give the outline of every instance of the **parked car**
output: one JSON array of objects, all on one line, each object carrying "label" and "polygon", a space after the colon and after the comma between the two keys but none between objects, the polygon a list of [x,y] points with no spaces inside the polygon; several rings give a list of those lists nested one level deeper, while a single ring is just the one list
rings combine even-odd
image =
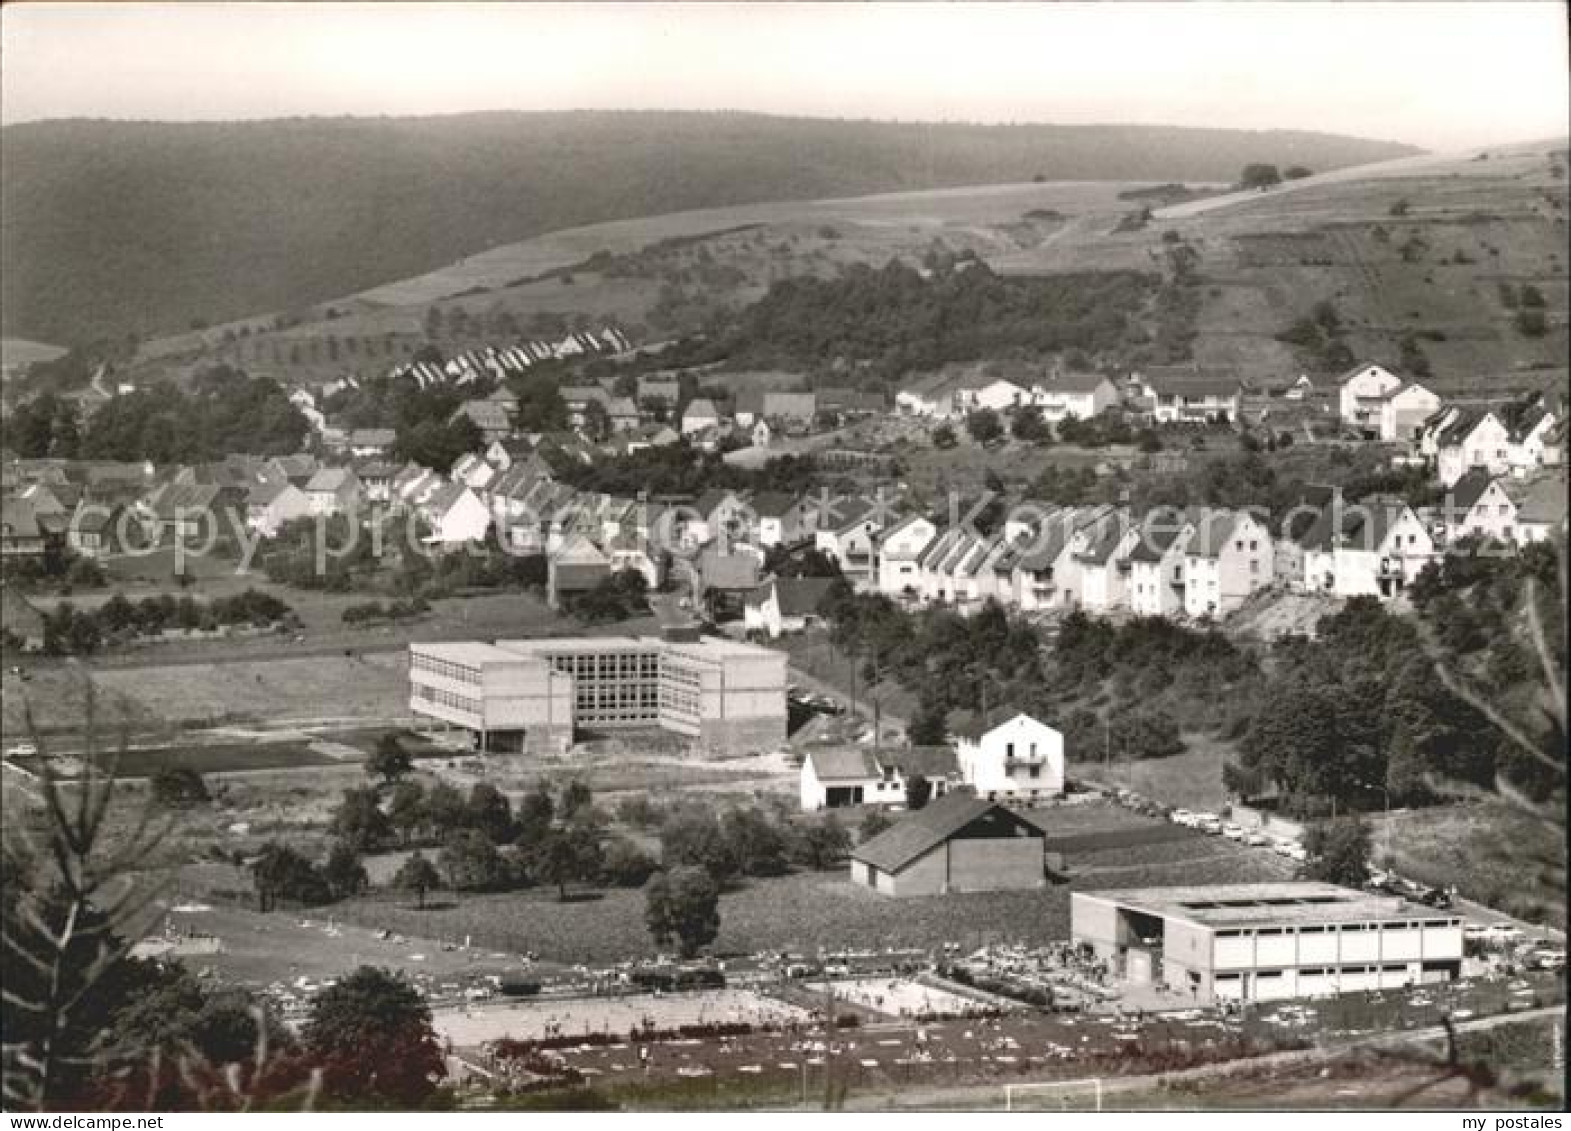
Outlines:
[{"label": "parked car", "polygon": [[1232,840],[1239,841],[1243,839],[1244,835],[1244,828],[1232,822],[1228,822],[1222,825],[1222,835],[1227,838]]},{"label": "parked car", "polygon": [[5,752],[5,758],[29,758],[36,757],[38,752],[36,745],[30,742],[22,742],[7,748]]},{"label": "parked car", "polygon": [[1173,823],[1188,827],[1192,827],[1196,816],[1188,810],[1183,808],[1178,808],[1171,811],[1169,815],[1169,820]]},{"label": "parked car", "polygon": [[1249,830],[1244,834],[1243,841],[1246,845],[1253,847],[1262,847],[1268,844],[1268,839],[1263,832],[1256,830]]},{"label": "parked car", "polygon": [[1542,947],[1530,952],[1527,958],[1528,965],[1537,969],[1553,971],[1564,970],[1566,966],[1566,952],[1562,949]]},{"label": "parked car", "polygon": [[1286,855],[1295,861],[1300,862],[1304,862],[1308,860],[1308,854],[1306,849],[1302,845],[1295,842],[1289,845]]}]

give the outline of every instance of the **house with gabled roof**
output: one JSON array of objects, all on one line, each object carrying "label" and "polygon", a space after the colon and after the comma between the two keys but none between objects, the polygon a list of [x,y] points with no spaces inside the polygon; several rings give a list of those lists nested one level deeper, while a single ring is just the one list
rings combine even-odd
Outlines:
[{"label": "house with gabled roof", "polygon": [[1092,372],[1056,370],[1032,383],[1028,403],[1040,409],[1044,420],[1056,422],[1066,419],[1089,419],[1119,404],[1120,398],[1116,385],[1104,375]]},{"label": "house with gabled roof", "polygon": [[265,537],[274,537],[287,522],[310,516],[313,512],[311,502],[307,494],[288,479],[281,477],[258,482],[249,489],[246,499],[246,521],[249,529]]},{"label": "house with gabled roof", "polygon": [[815,511],[810,498],[780,491],[761,491],[752,496],[748,504],[753,519],[748,537],[756,544],[765,548],[780,545],[792,546],[812,537],[815,527],[814,517]]},{"label": "house with gabled roof", "polygon": [[1236,609],[1253,593],[1270,586],[1274,579],[1273,539],[1264,523],[1246,511],[1207,510],[1197,517],[1195,534],[1185,551],[1184,585],[1186,615],[1198,619],[1222,616]]},{"label": "house with gabled roof", "polygon": [[1507,475],[1511,469],[1510,449],[1511,437],[1509,430],[1494,409],[1480,405],[1462,407],[1451,413],[1443,413],[1430,419],[1421,435],[1421,445],[1433,450],[1438,480],[1445,487],[1452,487],[1470,468],[1483,468],[1496,475]]},{"label": "house with gabled roof", "polygon": [[443,481],[420,505],[420,515],[431,530],[424,540],[426,544],[444,548],[450,548],[483,541],[489,532],[491,524],[490,512],[476,493],[461,483]]},{"label": "house with gabled roof", "polygon": [[1512,475],[1518,478],[1525,477],[1539,469],[1559,462],[1558,446],[1553,439],[1558,422],[1556,413],[1544,404],[1541,396],[1531,401],[1511,406],[1501,414],[1509,433],[1507,460]]},{"label": "house with gabled roof", "polygon": [[304,490],[312,515],[332,515],[351,512],[358,507],[361,500],[361,488],[359,479],[351,467],[325,467],[318,470],[307,483]]},{"label": "house with gabled roof", "polygon": [[1243,393],[1243,382],[1236,372],[1226,369],[1203,369],[1197,366],[1152,366],[1133,374],[1131,380],[1139,407],[1158,423],[1205,423],[1217,419],[1236,421],[1239,416]]},{"label": "house with gabled roof", "polygon": [[799,794],[802,810],[809,812],[860,805],[905,806],[908,782],[919,775],[930,784],[930,802],[961,786],[957,757],[951,747],[908,747],[887,749],[859,746],[810,748],[799,773]]},{"label": "house with gabled roof", "polygon": [[1370,496],[1350,505],[1335,497],[1303,538],[1306,589],[1315,592],[1326,592],[1339,597],[1372,596],[1388,601],[1400,595],[1436,555],[1432,535],[1408,504],[1396,497]]},{"label": "house with gabled roof", "polygon": [[816,577],[768,577],[747,595],[744,606],[744,629],[749,632],[761,632],[773,640],[786,633],[800,632],[815,625],[820,619],[820,607],[836,580],[832,578]]},{"label": "house with gabled roof", "polygon": [[1065,787],[1066,765],[1062,733],[1025,713],[1018,713],[991,727],[979,721],[976,734],[959,736],[957,758],[963,782],[978,796],[996,800],[1035,802],[1063,795]]},{"label": "house with gabled roof", "polygon": [[389,454],[395,445],[397,439],[395,430],[390,428],[363,428],[349,431],[346,442],[351,454],[358,458],[380,457]]},{"label": "house with gabled roof", "polygon": [[680,423],[680,430],[683,435],[691,435],[711,429],[717,429],[721,423],[721,418],[714,401],[706,397],[699,397],[690,402],[683,411]]},{"label": "house with gabled roof", "polygon": [[488,399],[476,399],[463,402],[450,417],[451,422],[465,417],[474,424],[487,444],[510,435],[513,429],[512,419],[504,403]]},{"label": "house with gabled roof", "polygon": [[1473,467],[1463,474],[1450,488],[1437,511],[1444,528],[1444,538],[1447,545],[1452,545],[1469,537],[1478,537],[1509,545],[1516,541],[1517,505],[1505,488],[1506,477],[1492,473],[1484,467]]},{"label": "house with gabled roof", "polygon": [[547,602],[552,609],[560,609],[565,596],[595,589],[611,575],[610,560],[590,538],[581,532],[575,532],[568,536],[547,558]]},{"label": "house with gabled roof", "polygon": [[1184,560],[1187,547],[1195,532],[1194,524],[1186,514],[1169,509],[1150,512],[1138,525],[1139,539],[1129,555],[1128,605],[1136,615],[1170,617],[1182,613],[1184,605]]},{"label": "house with gabled roof", "polygon": [[1073,555],[1079,570],[1079,603],[1089,611],[1102,612],[1127,606],[1131,556],[1141,541],[1141,530],[1126,511],[1120,510],[1100,520],[1088,529],[1085,544]]},{"label": "house with gabled roof", "polygon": [[880,592],[899,598],[914,599],[920,596],[922,590],[921,559],[923,552],[937,537],[937,526],[924,515],[911,515],[880,532],[877,545],[878,588]]},{"label": "house with gabled roof", "polygon": [[1030,890],[1046,886],[1045,834],[1041,828],[1000,804],[956,790],[901,818],[889,829],[853,849],[850,871],[851,881],[893,897],[1005,890]]},{"label": "house with gabled roof", "polygon": [[0,558],[39,558],[45,554],[49,540],[49,533],[41,522],[34,506],[30,501],[15,495],[0,497]]},{"label": "house with gabled roof", "polygon": [[1518,493],[1515,534],[1518,544],[1524,546],[1539,542],[1549,541],[1557,536],[1564,538],[1567,526],[1568,498],[1567,481],[1563,473],[1550,473],[1541,475],[1520,487]]},{"label": "house with gabled roof", "polygon": [[814,535],[816,548],[834,561],[848,578],[857,581],[873,580],[875,575],[877,536],[893,516],[886,507],[881,507],[869,500],[845,497],[834,501],[825,514],[820,516],[820,524]]},{"label": "house with gabled roof", "polygon": [[1403,384],[1402,378],[1380,364],[1374,363],[1361,363],[1350,368],[1337,379],[1339,416],[1346,425],[1356,430],[1374,433],[1379,431],[1381,410],[1386,398]]},{"label": "house with gabled roof", "polygon": [[219,537],[230,529],[229,522],[231,516],[245,513],[245,502],[235,488],[211,483],[184,483],[171,481],[156,487],[135,504],[134,511],[148,540],[168,544]]}]

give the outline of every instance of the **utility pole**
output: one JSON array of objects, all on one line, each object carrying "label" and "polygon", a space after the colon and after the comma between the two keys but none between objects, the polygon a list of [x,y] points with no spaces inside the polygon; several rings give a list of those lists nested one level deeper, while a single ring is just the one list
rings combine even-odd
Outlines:
[{"label": "utility pole", "polygon": [[826,967],[825,974],[825,1003],[824,1008],[825,1028],[824,1077],[824,1096],[823,1109],[827,1111],[832,1110],[834,1101],[833,1080],[833,1046],[837,1031],[835,1012],[833,985]]}]

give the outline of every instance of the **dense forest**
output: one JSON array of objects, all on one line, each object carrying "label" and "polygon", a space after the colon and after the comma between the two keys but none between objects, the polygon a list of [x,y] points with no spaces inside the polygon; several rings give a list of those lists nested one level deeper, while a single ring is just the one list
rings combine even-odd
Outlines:
[{"label": "dense forest", "polygon": [[774,284],[763,298],[742,312],[717,334],[712,351],[737,363],[759,366],[827,367],[848,361],[866,378],[891,381],[910,372],[936,369],[947,363],[1012,354],[1038,355],[1069,350],[1092,352],[1115,348],[1125,341],[1132,316],[1138,313],[1157,284],[1156,277],[1127,272],[1069,274],[1040,277],[1003,277],[975,259],[944,272],[927,275],[896,259],[879,269],[856,264],[834,279],[798,277]]},{"label": "dense forest", "polygon": [[196,375],[188,391],[166,381],[112,398],[83,422],[75,402],[48,392],[6,413],[0,435],[5,446],[25,458],[46,457],[66,459],[151,460],[159,464],[220,460],[230,453],[280,455],[299,451],[311,427],[276,382],[220,366]]},{"label": "dense forest", "polygon": [[1323,170],[1402,156],[1407,146],[1328,135],[1129,126],[992,126],[793,119],[738,114],[573,112],[183,124],[78,120],[20,124],[2,130],[6,160],[0,170],[0,314],[8,333],[71,346],[101,335],[154,334],[323,301],[444,265],[486,248],[578,225],[682,210],[774,200],[799,200],[965,184],[1054,180],[1230,181],[1248,160],[1297,161]]}]

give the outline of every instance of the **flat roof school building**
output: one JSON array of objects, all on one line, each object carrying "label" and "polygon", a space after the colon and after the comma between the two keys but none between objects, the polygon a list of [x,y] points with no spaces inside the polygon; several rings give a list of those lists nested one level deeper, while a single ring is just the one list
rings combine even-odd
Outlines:
[{"label": "flat roof school building", "polygon": [[1456,980],[1464,951],[1462,918],[1395,898],[1312,881],[1075,892],[1071,893],[1071,932],[1073,941],[1091,946],[1127,983],[1159,985],[1200,1005],[1226,999],[1262,1001]]},{"label": "flat roof school building", "polygon": [[728,639],[693,636],[689,638],[597,637],[409,644],[410,710],[415,714],[474,731],[483,750],[562,751],[571,745],[576,731],[609,731],[657,727],[683,735],[710,749],[765,749],[786,740],[786,654]]}]

